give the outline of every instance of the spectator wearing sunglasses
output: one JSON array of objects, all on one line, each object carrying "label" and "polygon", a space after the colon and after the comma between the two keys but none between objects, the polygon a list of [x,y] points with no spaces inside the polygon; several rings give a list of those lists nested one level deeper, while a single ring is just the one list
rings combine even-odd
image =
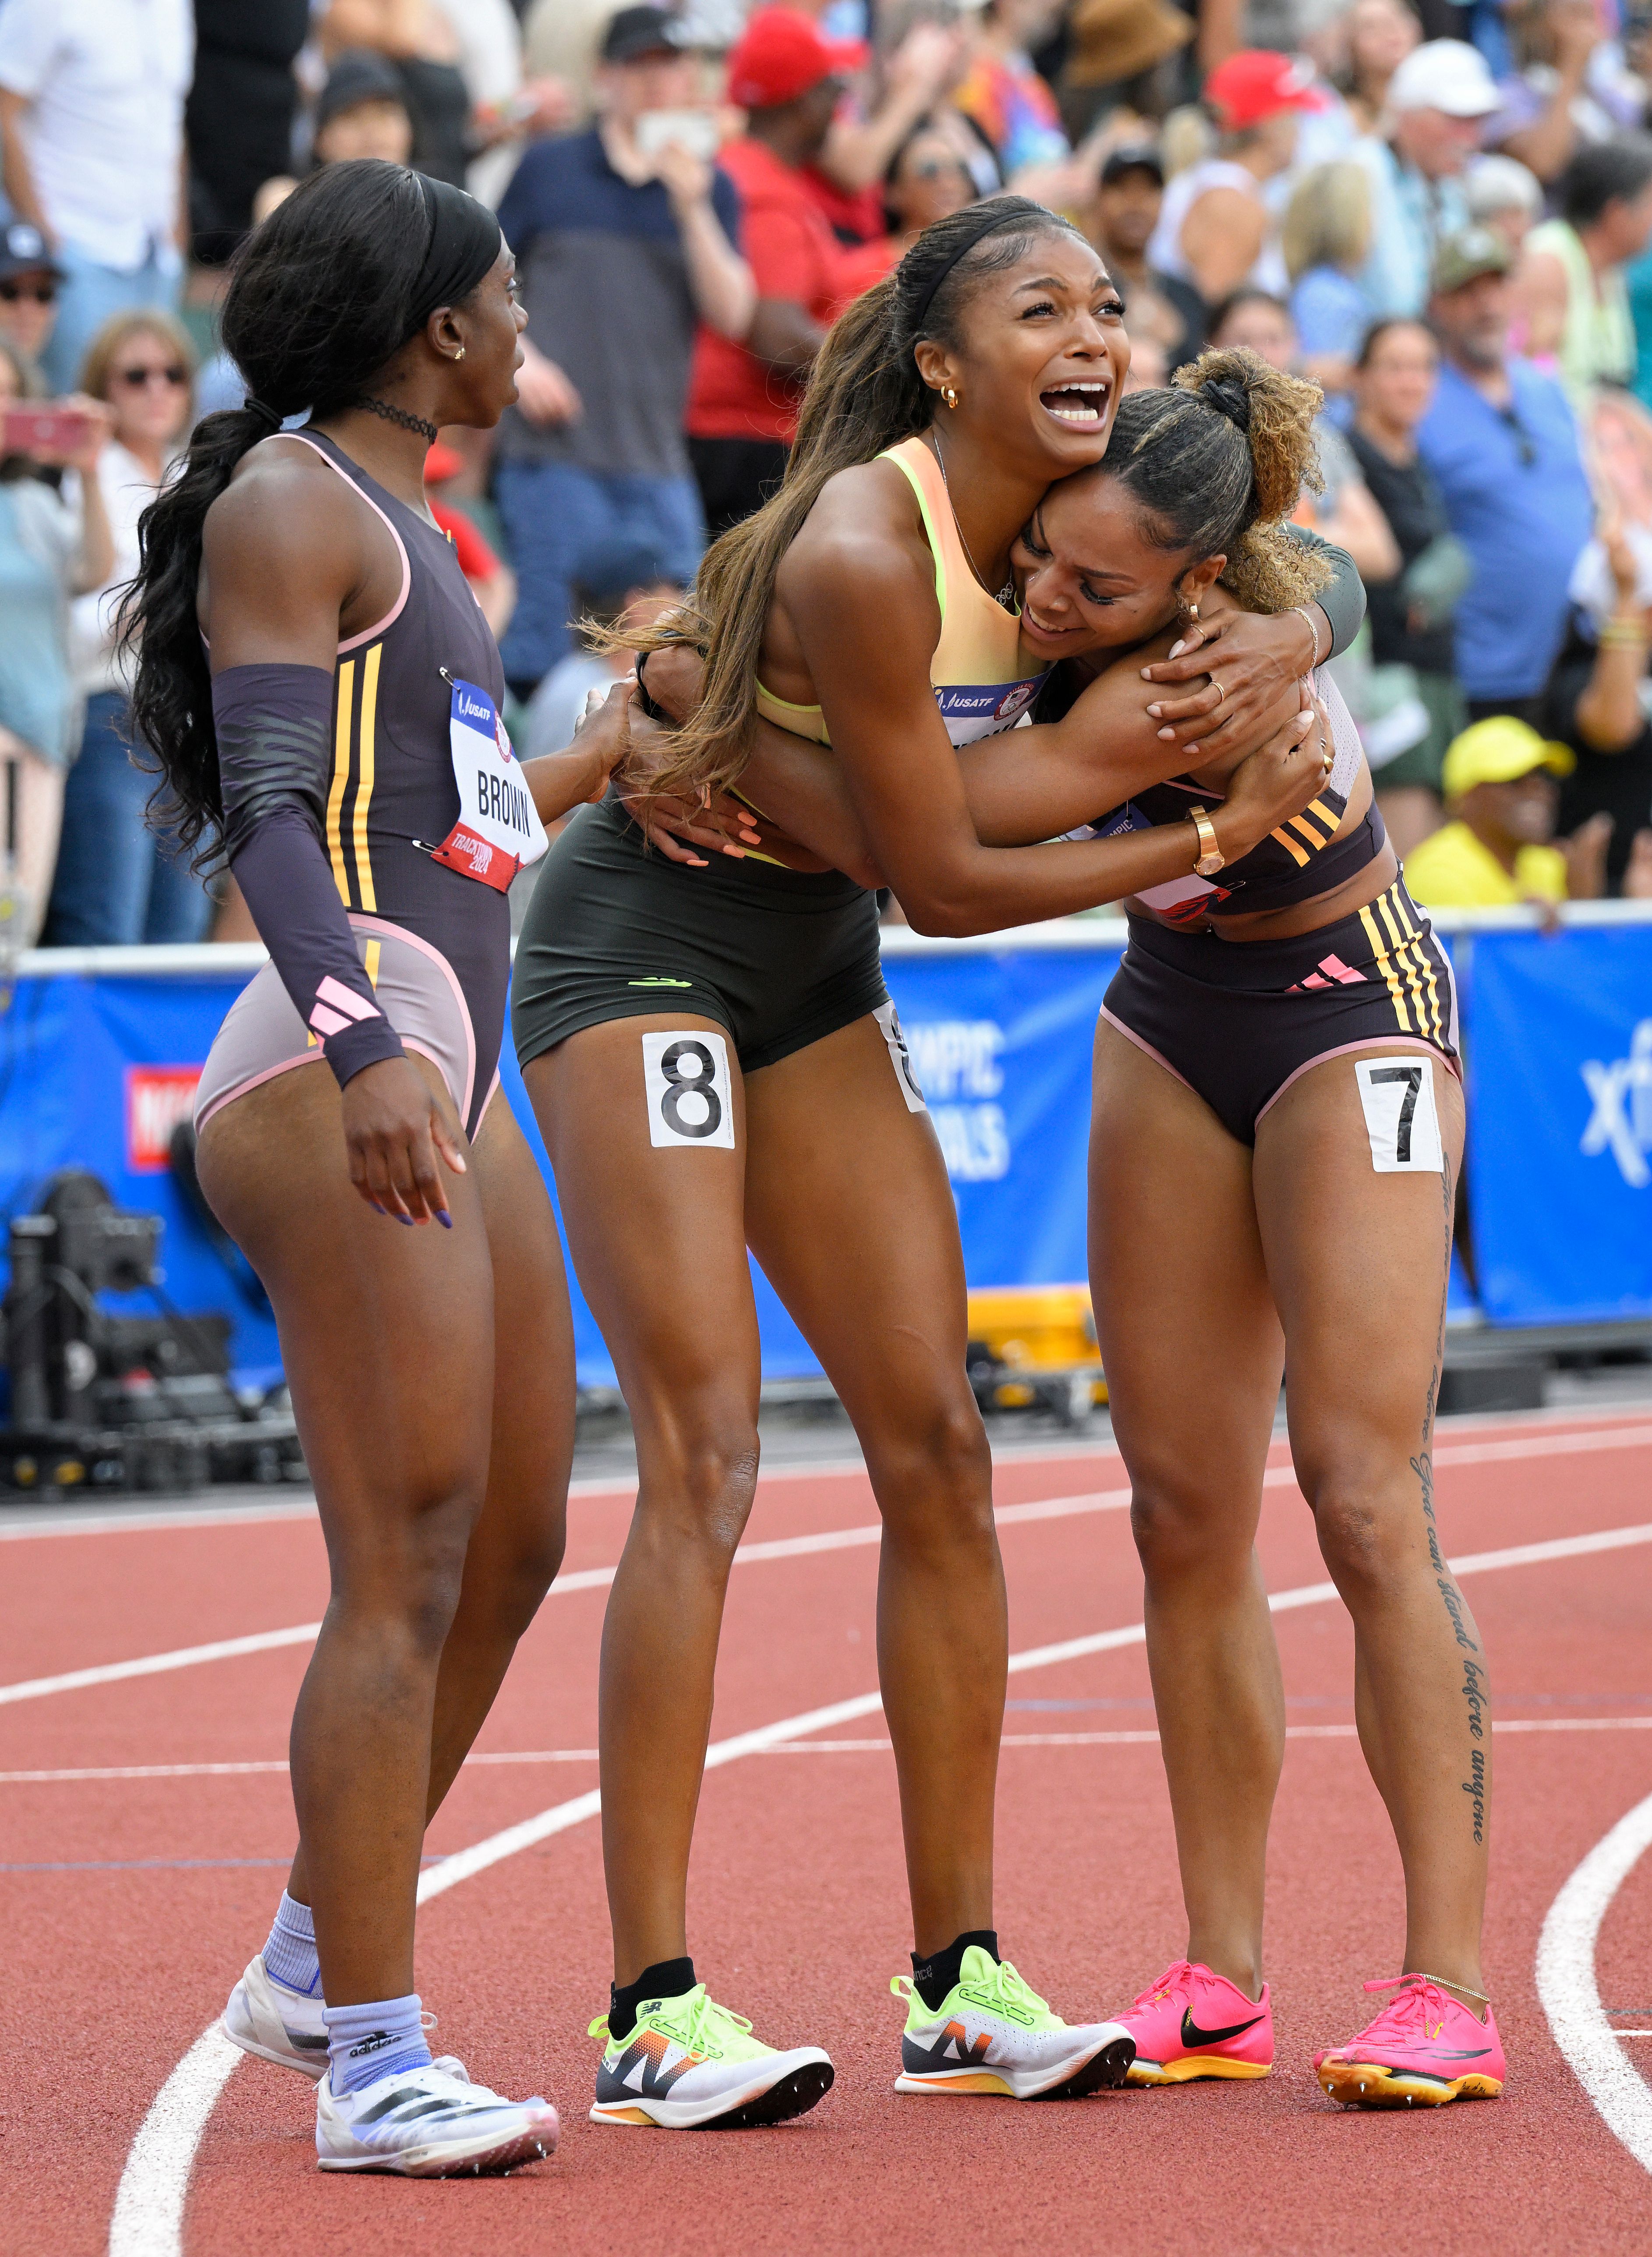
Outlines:
[{"label": "spectator wearing sunglasses", "polygon": [[39,371],[53,329],[64,270],[53,258],[39,230],[26,222],[14,221],[0,230],[0,341],[11,349],[29,371]]},{"label": "spectator wearing sunglasses", "polygon": [[1472,720],[1509,712],[1536,725],[1549,676],[1566,632],[1571,576],[1592,528],[1593,507],[1573,414],[1560,385],[1509,351],[1511,255],[1505,239],[1486,229],[1467,229],[1442,244],[1433,272],[1428,318],[1441,343],[1444,362],[1433,405],[1417,429],[1418,451],[1442,498],[1450,527],[1470,552],[1475,575],[1455,612],[1457,665]]},{"label": "spectator wearing sunglasses", "polygon": [[66,788],[62,836],[44,939],[46,945],[77,946],[191,942],[204,938],[213,905],[173,844],[147,827],[145,810],[156,779],[135,762],[129,734],[126,676],[116,647],[116,615],[122,587],[138,570],[138,519],[155,494],[190,429],[195,358],[187,334],[169,315],[145,310],[117,315],[98,332],[83,364],[81,389],[111,410],[112,435],[99,458],[98,473],[112,533],[114,564],[107,581],[74,605],[72,646],[78,686],[87,699],[84,734]]}]

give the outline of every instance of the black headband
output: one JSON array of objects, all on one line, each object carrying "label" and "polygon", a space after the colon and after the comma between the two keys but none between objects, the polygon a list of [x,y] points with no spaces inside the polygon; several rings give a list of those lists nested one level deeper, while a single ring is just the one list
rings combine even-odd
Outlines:
[{"label": "black headband", "polygon": [[407,318],[407,338],[418,334],[434,310],[461,302],[489,272],[498,258],[502,238],[498,217],[479,202],[448,183],[415,173],[429,223],[429,234],[420,269],[413,286]]},{"label": "black headband", "polygon": [[965,238],[931,279],[914,311],[911,329],[914,338],[921,333],[921,325],[939,289],[960,260],[984,238],[1006,227],[1035,223],[1042,209],[1029,200],[1016,198],[1013,209],[1001,209],[983,219]]}]

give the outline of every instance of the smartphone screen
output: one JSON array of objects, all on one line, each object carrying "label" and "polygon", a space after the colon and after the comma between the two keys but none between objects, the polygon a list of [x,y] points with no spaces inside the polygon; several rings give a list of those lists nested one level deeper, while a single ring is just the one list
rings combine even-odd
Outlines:
[{"label": "smartphone screen", "polygon": [[653,157],[668,143],[677,143],[707,163],[714,158],[721,140],[717,118],[708,110],[683,109],[647,111],[637,117],[634,130],[639,152],[646,157]]},{"label": "smartphone screen", "polygon": [[49,406],[10,407],[4,410],[0,445],[5,454],[66,453],[73,451],[84,438],[88,420],[80,409]]}]

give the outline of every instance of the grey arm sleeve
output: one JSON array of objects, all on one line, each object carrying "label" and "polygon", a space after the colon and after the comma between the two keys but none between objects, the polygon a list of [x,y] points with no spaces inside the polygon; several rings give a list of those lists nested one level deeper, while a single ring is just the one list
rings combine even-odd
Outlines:
[{"label": "grey arm sleeve", "polygon": [[1366,599],[1363,583],[1351,556],[1310,529],[1288,522],[1283,529],[1293,539],[1320,552],[1332,566],[1336,576],[1315,598],[1331,626],[1332,639],[1328,657],[1346,650],[1355,638],[1365,618]]},{"label": "grey arm sleeve", "polygon": [[403,1055],[400,1038],[385,1016],[364,968],[323,842],[325,805],[331,761],[332,675],[316,668],[269,663],[230,669],[213,679],[213,702],[228,859],[260,935],[299,1015],[317,1038],[341,1087],[367,1065]]}]

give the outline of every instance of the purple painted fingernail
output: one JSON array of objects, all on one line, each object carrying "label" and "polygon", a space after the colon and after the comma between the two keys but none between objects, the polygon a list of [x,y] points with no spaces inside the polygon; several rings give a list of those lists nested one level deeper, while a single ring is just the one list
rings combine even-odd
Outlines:
[{"label": "purple painted fingernail", "polygon": [[445,1210],[439,1210],[437,1213],[437,1220],[445,1228],[451,1230],[453,1227],[450,1213]]},{"label": "purple painted fingernail", "polygon": [[410,1215],[402,1214],[396,1217],[399,1221],[407,1227],[413,1227],[413,1220]]}]

